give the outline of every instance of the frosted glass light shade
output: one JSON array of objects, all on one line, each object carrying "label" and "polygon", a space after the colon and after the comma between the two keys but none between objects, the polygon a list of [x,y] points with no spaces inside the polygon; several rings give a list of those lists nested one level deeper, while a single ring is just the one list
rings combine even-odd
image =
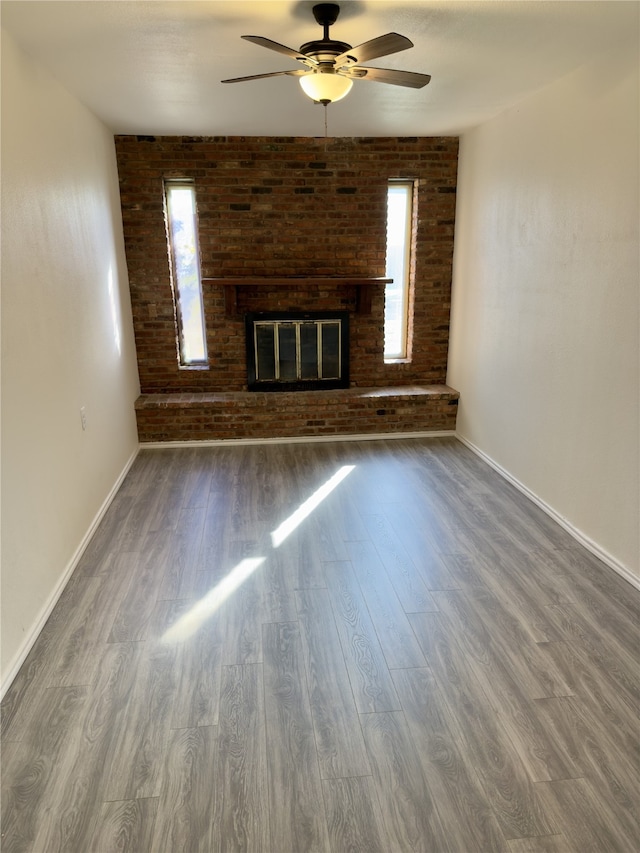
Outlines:
[{"label": "frosted glass light shade", "polygon": [[335,102],[346,96],[350,90],[353,84],[352,80],[344,76],[331,73],[322,73],[313,71],[299,78],[302,89],[312,100],[323,103]]}]

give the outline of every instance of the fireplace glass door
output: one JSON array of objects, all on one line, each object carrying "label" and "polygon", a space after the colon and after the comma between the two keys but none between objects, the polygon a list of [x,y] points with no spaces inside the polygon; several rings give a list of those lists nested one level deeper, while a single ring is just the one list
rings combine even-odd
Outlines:
[{"label": "fireplace glass door", "polygon": [[311,390],[325,388],[348,387],[348,315],[344,312],[328,314],[321,313],[289,314],[254,314],[247,317],[248,386],[253,390]]}]

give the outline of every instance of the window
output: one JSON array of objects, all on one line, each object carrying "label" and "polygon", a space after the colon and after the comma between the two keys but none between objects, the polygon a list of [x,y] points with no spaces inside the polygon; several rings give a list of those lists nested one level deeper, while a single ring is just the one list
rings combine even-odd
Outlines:
[{"label": "window", "polygon": [[169,253],[178,327],[179,363],[185,367],[207,365],[206,339],[200,271],[195,194],[193,183],[186,181],[165,181],[165,188],[167,228]]},{"label": "window", "polygon": [[406,359],[408,354],[408,325],[409,291],[411,260],[413,191],[413,181],[394,180],[389,182],[387,193],[387,229],[386,278],[393,278],[393,283],[387,285],[385,290],[384,349],[384,360]]}]

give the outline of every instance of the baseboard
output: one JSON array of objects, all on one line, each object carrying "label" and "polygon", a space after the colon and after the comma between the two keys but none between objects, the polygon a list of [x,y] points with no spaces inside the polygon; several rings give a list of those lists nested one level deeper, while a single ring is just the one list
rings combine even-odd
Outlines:
[{"label": "baseboard", "polygon": [[0,686],[0,701],[12,683],[38,637],[77,565],[94,533],[109,507],[138,454],[140,447],[138,446],[128,460],[90,525],[83,538],[63,572],[56,585],[41,609],[37,619],[28,632],[20,648],[12,660],[6,677]]},{"label": "baseboard", "polygon": [[144,442],[140,444],[140,449],[159,449],[189,447],[211,447],[240,445],[317,443],[407,439],[445,437],[457,437],[454,430],[444,431],[437,431],[406,432],[398,433],[340,434],[305,436],[297,436],[265,438],[250,438],[157,442]]},{"label": "baseboard", "polygon": [[640,579],[623,564],[602,548],[582,531],[576,527],[500,465],[487,454],[457,432],[455,437],[540,508],[562,527],[575,539],[595,556],[612,569],[633,586],[640,590]]}]

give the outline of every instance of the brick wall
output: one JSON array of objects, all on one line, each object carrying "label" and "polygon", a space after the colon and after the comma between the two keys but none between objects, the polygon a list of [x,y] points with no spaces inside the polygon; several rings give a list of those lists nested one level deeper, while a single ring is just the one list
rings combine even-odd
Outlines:
[{"label": "brick wall", "polygon": [[[455,138],[342,138],[330,139],[275,137],[153,137],[117,136],[116,143],[125,238],[142,393],[240,391],[247,388],[243,317],[225,317],[223,287],[205,283],[204,294],[209,370],[178,369],[176,329],[168,263],[163,206],[163,177],[194,178],[197,197],[202,277],[256,275],[385,276],[386,189],[389,178],[414,178],[418,185],[412,358],[408,363],[383,364],[383,287],[375,287],[371,315],[354,315],[351,322],[351,384],[357,387],[373,387],[444,383],[446,373],[458,142]],[[287,310],[355,310],[356,288],[328,286],[311,290],[276,288],[269,292],[238,289],[239,313],[280,308]]]}]

